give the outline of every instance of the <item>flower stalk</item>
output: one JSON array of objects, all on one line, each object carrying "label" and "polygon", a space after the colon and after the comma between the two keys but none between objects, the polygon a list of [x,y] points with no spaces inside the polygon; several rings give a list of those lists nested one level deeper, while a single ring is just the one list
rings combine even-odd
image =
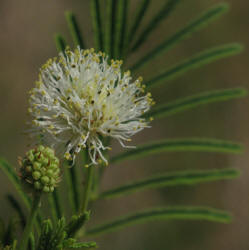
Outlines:
[{"label": "flower stalk", "polygon": [[94,166],[92,165],[88,167],[87,175],[86,184],[83,200],[82,207],[82,213],[84,214],[86,212],[88,205],[91,194],[93,181],[94,171]]}]

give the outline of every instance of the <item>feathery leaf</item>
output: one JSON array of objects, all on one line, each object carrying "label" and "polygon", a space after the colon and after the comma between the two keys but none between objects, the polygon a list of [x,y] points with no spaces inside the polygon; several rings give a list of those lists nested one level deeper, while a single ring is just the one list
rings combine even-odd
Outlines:
[{"label": "feathery leaf", "polygon": [[115,40],[114,53],[114,57],[115,59],[119,59],[122,57],[123,51],[124,41],[126,40],[126,36],[127,18],[127,13],[129,0],[118,0],[117,3],[117,15],[115,21],[116,25],[115,34]]},{"label": "feathery leaf", "polygon": [[175,101],[168,103],[160,105],[148,112],[144,115],[144,119],[152,116],[154,118],[160,118],[165,117],[176,114],[176,113],[183,112],[196,107],[207,104],[212,103],[220,102],[242,97],[246,95],[247,95],[247,91],[245,89],[241,88],[232,88],[234,89],[230,89],[218,90],[210,91],[191,96],[185,98],[181,98]]},{"label": "feathery leaf", "polygon": [[12,167],[7,162],[7,161],[2,158],[0,158],[0,167],[4,172],[12,183],[16,189],[21,198],[28,209],[32,208],[31,207],[31,201],[29,197],[23,192],[20,181],[16,173]]},{"label": "feathery leaf", "polygon": [[66,42],[64,38],[63,39],[62,35],[57,33],[57,34],[54,35],[54,39],[56,46],[56,48],[58,52],[63,52],[63,54],[66,48]]},{"label": "feathery leaf", "polygon": [[145,28],[135,43],[131,50],[133,52],[139,48],[146,40],[150,34],[159,24],[162,21],[168,17],[174,9],[176,5],[181,1],[179,0],[168,0],[162,7],[158,13],[156,13],[156,14]]},{"label": "feathery leaf", "polygon": [[186,138],[182,139],[167,139],[163,141],[157,141],[150,143],[138,146],[137,148],[130,150],[113,157],[110,161],[112,163],[117,163],[124,160],[131,159],[141,158],[142,156],[146,156],[163,152],[188,152],[192,151],[197,152],[206,152],[229,153],[240,153],[242,150],[242,146],[236,143],[232,142],[215,139],[195,138]]},{"label": "feathery leaf", "polygon": [[225,45],[206,50],[183,61],[175,65],[169,69],[163,72],[157,76],[146,82],[145,84],[150,88],[153,86],[161,84],[163,82],[174,79],[182,74],[187,72],[192,69],[198,68],[209,63],[216,61],[220,59],[224,58],[240,53],[242,50],[242,46],[239,44],[228,44],[226,45]]},{"label": "feathery leaf", "polygon": [[117,219],[108,223],[103,224],[95,227],[86,232],[86,235],[92,236],[115,231],[123,228],[124,227],[129,226],[140,223],[145,223],[150,221],[161,220],[181,219],[182,220],[205,220],[214,222],[227,223],[231,222],[231,216],[226,212],[210,208],[204,207],[168,207],[164,208],[158,208],[150,210],[139,212],[123,217]]},{"label": "feathery leaf", "polygon": [[203,171],[198,170],[180,171],[172,173],[159,175],[145,179],[128,184],[109,190],[105,191],[100,194],[99,198],[113,198],[145,190],[150,189],[159,188],[168,186],[191,185],[207,182],[222,180],[231,179],[235,178],[239,175],[239,171],[232,169],[223,169],[219,170],[201,170]]},{"label": "feathery leaf", "polygon": [[69,248],[73,249],[77,249],[79,248],[83,249],[96,248],[97,246],[98,245],[94,242],[84,242],[80,243],[76,243],[72,244]]},{"label": "feathery leaf", "polygon": [[228,10],[228,4],[224,3],[221,3],[216,5],[202,14],[201,16],[196,19],[192,21],[184,27],[175,33],[174,35],[167,39],[150,52],[137,61],[131,68],[131,70],[136,70],[141,67],[145,65],[149,62],[156,57],[161,55],[169,50],[180,42],[186,38],[190,37],[193,33],[205,27],[211,22],[215,20],[223,14]]},{"label": "feathery leaf", "polygon": [[134,38],[137,31],[144,17],[149,6],[151,2],[151,0],[141,0],[138,7],[137,8],[136,15],[135,13],[134,21],[129,32],[128,38],[127,39],[127,43],[130,44],[132,43],[133,39]]},{"label": "feathery leaf", "polygon": [[89,212],[85,212],[84,214],[76,215],[73,216],[71,220],[66,227],[65,230],[68,236],[69,237],[73,237],[79,229],[83,227],[88,220],[89,220],[90,214]]},{"label": "feathery leaf", "polygon": [[42,250],[46,249],[48,244],[50,241],[52,235],[52,231],[53,229],[51,221],[49,219],[44,221],[43,220],[41,232],[38,243],[37,250]]},{"label": "feathery leaf", "polygon": [[21,206],[14,196],[10,194],[9,194],[6,196],[8,201],[11,206],[17,213],[19,217],[20,221],[20,223],[23,229],[24,229],[24,228],[26,224],[26,218]]},{"label": "feathery leaf", "polygon": [[81,49],[83,49],[85,48],[82,36],[80,30],[80,29],[75,16],[72,12],[68,11],[65,14],[66,19],[68,24],[69,29],[75,46],[80,46]]},{"label": "feathery leaf", "polygon": [[113,58],[113,53],[115,34],[115,24],[116,6],[116,0],[107,0],[106,5],[106,17],[105,36],[105,51],[109,56],[109,58]]},{"label": "feathery leaf", "polygon": [[95,43],[95,48],[102,51],[103,49],[103,29],[101,19],[100,4],[100,0],[92,0],[91,2],[90,0],[91,8],[91,12],[93,27]]}]

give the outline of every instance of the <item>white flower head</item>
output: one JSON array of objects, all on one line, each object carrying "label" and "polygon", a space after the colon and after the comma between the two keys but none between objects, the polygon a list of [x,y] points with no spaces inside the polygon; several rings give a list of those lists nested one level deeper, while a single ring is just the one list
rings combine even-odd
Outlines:
[{"label": "white flower head", "polygon": [[117,60],[111,60],[110,65],[108,62],[108,57],[102,52],[95,53],[93,49],[87,50],[82,50],[78,48],[73,52],[67,49],[64,56],[62,52],[58,58],[51,59],[41,68],[40,72],[39,79],[36,83],[36,87],[30,91],[30,106],[28,110],[32,117],[32,132],[36,134],[42,134],[45,142],[49,143],[51,147],[60,149],[66,159],[74,161],[75,157],[83,147],[88,149],[91,164],[96,165],[102,161],[107,162],[103,154],[103,150],[111,149],[103,144],[103,137],[107,137],[116,138],[124,148],[124,141],[131,141],[130,137],[149,125],[141,116],[148,111],[153,103],[150,93],[144,95],[144,90],[145,86],[141,84],[142,79],[132,80],[129,71],[122,74],[121,67],[122,62]]}]

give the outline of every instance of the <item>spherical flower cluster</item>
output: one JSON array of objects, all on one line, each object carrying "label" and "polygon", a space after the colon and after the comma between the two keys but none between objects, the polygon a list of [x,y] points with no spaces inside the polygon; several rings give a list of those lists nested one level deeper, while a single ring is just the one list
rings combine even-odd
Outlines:
[{"label": "spherical flower cluster", "polygon": [[59,162],[58,158],[54,154],[54,150],[48,147],[45,147],[41,145],[27,152],[25,157],[19,160],[20,166],[21,164],[20,171],[20,175],[21,179],[25,181],[28,186],[33,188],[38,191],[42,191],[47,193],[49,192],[53,192],[55,188],[60,180],[60,173]]},{"label": "spherical flower cluster", "polygon": [[29,112],[32,116],[33,132],[38,134],[42,134],[44,141],[59,152],[63,153],[66,159],[74,161],[75,157],[82,148],[87,148],[92,164],[96,165],[103,161],[107,163],[102,151],[110,148],[104,145],[101,138],[106,137],[116,138],[125,148],[124,141],[131,141],[130,137],[148,126],[147,122],[141,116],[148,111],[153,103],[150,93],[144,94],[145,90],[145,86],[141,84],[142,79],[132,80],[129,71],[122,73],[121,68],[122,62],[118,60],[114,61],[108,62],[108,57],[102,52],[95,53],[93,49],[87,50],[82,50],[78,48],[73,52],[67,49],[65,55],[61,53],[58,58],[51,59],[41,68],[39,79],[36,83],[36,87],[30,91],[30,103]]}]

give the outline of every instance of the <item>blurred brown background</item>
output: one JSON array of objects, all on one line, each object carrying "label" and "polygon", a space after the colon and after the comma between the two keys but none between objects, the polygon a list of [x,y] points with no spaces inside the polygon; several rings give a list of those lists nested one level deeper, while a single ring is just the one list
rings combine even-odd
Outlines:
[{"label": "blurred brown background", "polygon": [[[139,143],[153,139],[182,137],[186,136],[201,137],[213,137],[244,142],[245,154],[228,156],[220,154],[188,153],[173,153],[151,157],[110,167],[106,172],[102,184],[103,188],[113,187],[127,181],[157,173],[186,169],[206,169],[228,167],[234,167],[242,171],[241,177],[236,180],[205,184],[189,187],[168,188],[141,193],[114,200],[98,202],[92,212],[92,223],[137,210],[141,208],[165,205],[195,205],[210,206],[231,211],[235,217],[230,225],[221,225],[216,223],[181,221],[167,221],[151,223],[128,228],[96,239],[102,250],[160,250],[164,249],[173,250],[221,250],[249,250],[248,230],[249,226],[249,184],[248,155],[249,149],[248,116],[249,98],[238,100],[205,106],[158,121],[153,122],[153,127],[137,136],[135,142]],[[6,157],[13,165],[17,166],[17,156],[25,154],[28,140],[22,133],[25,129],[27,102],[27,93],[37,78],[39,67],[49,58],[57,54],[53,40],[54,32],[62,32],[71,44],[71,41],[64,17],[64,10],[73,10],[79,19],[87,47],[93,47],[92,27],[90,21],[89,0],[47,0],[43,1],[33,0],[0,0],[0,50],[1,54],[0,67],[0,139],[0,155]],[[174,81],[165,89],[154,89],[153,94],[158,103],[170,101],[174,99],[208,90],[241,86],[248,87],[249,77],[249,2],[242,0],[227,0],[231,5],[230,12],[209,26],[177,46],[173,50],[159,58],[151,65],[139,72],[146,79],[149,75],[203,49],[229,42],[239,42],[245,45],[245,51],[239,55],[190,72]],[[163,22],[139,51],[131,60],[135,59],[157,44],[200,13],[220,0],[185,0],[170,17],[167,21]],[[7,217],[12,213],[5,201],[5,193],[15,191],[2,172],[0,178],[0,212]],[[154,0],[143,24],[159,9],[164,1]],[[133,15],[138,0],[132,0],[130,15]],[[114,144],[115,151],[120,151],[120,145]]]}]

